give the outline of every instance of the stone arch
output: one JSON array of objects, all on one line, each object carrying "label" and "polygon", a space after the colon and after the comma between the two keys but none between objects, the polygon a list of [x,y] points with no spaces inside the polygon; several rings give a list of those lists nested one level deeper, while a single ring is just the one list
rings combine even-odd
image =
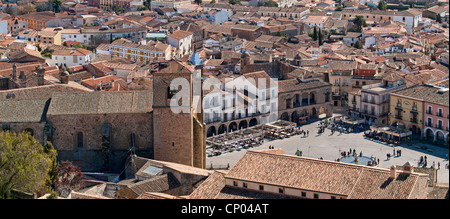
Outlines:
[{"label": "stone arch", "polygon": [[290,120],[289,115],[287,112],[284,112],[280,117],[281,120],[289,121]]},{"label": "stone arch", "polygon": [[217,134],[216,129],[216,127],[214,126],[210,126],[207,131],[207,137],[209,137],[213,136]]},{"label": "stone arch", "polygon": [[254,126],[258,124],[258,120],[256,118],[252,118],[249,122],[249,127],[250,127]]},{"label": "stone arch", "polygon": [[244,129],[248,127],[248,125],[247,120],[243,120],[239,122],[239,130],[242,129]]},{"label": "stone arch", "polygon": [[298,122],[298,118],[299,116],[297,111],[293,111],[295,112],[292,112],[291,117],[291,121],[294,122]]},{"label": "stone arch", "polygon": [[311,116],[318,116],[318,113],[316,108],[314,106],[311,110]]},{"label": "stone arch", "polygon": [[435,133],[436,137],[436,140],[439,141],[445,141],[445,135],[441,130],[437,130]]},{"label": "stone arch", "polygon": [[302,93],[301,96],[301,105],[304,106],[308,105],[309,97],[309,93]]},{"label": "stone arch", "polygon": [[412,134],[418,136],[416,135],[421,135],[421,131],[419,127],[415,125],[410,125],[408,129],[408,130],[412,131]]},{"label": "stone arch", "polygon": [[223,124],[219,126],[217,134],[222,134],[226,132],[227,130],[227,126],[224,124]]},{"label": "stone arch", "polygon": [[307,110],[305,109],[303,109],[300,114],[300,116],[308,116],[309,115]]},{"label": "stone arch", "polygon": [[428,138],[429,139],[433,139],[435,134],[433,129],[428,127],[426,129],[425,127],[424,133],[424,137]]},{"label": "stone arch", "polygon": [[294,99],[293,106],[294,108],[297,107],[301,106],[301,98],[300,94],[296,94],[294,95]]},{"label": "stone arch", "polygon": [[313,104],[317,103],[316,96],[317,96],[316,94],[318,93],[314,92],[310,92],[312,93],[309,93],[309,103],[310,105]]},{"label": "stone arch", "polygon": [[228,131],[231,132],[229,131],[234,131],[238,130],[238,127],[236,122],[231,122],[228,127]]}]

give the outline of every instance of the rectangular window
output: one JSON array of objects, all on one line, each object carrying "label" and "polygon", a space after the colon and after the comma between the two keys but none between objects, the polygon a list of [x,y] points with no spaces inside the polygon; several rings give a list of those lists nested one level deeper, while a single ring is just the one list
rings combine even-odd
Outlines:
[{"label": "rectangular window", "polygon": [[238,183],[235,181],[233,181],[233,186],[238,186]]},{"label": "rectangular window", "polygon": [[283,188],[279,188],[279,194],[284,194],[284,189]]},{"label": "rectangular window", "polygon": [[259,189],[260,191],[264,191],[264,186],[263,185],[259,185]]},{"label": "rectangular window", "polygon": [[442,117],[443,117],[443,109],[442,108],[438,108],[438,111],[437,116]]},{"label": "rectangular window", "polygon": [[318,199],[319,197],[319,195],[315,193],[314,194],[314,199]]},{"label": "rectangular window", "polygon": [[247,188],[247,183],[243,183],[243,187],[246,188]]},{"label": "rectangular window", "polygon": [[301,192],[301,196],[304,197],[306,197],[306,192]]}]

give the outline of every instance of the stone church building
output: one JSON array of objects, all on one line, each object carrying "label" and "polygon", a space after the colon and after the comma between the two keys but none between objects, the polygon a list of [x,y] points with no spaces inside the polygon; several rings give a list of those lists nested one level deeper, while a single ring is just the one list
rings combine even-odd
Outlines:
[{"label": "stone church building", "polygon": [[16,132],[28,131],[43,145],[49,140],[57,150],[59,160],[71,160],[84,171],[105,171],[118,172],[122,171],[128,158],[134,153],[138,156],[179,163],[201,168],[205,168],[205,131],[202,117],[197,117],[195,109],[192,105],[180,106],[189,109],[177,115],[171,111],[169,105],[170,81],[176,77],[183,77],[189,81],[189,86],[193,87],[194,77],[200,77],[201,70],[192,65],[185,65],[175,61],[170,61],[164,69],[154,74],[154,91],[148,91],[90,92],[82,89],[73,88],[68,84],[59,84],[39,86],[31,88],[0,91],[0,129]]}]

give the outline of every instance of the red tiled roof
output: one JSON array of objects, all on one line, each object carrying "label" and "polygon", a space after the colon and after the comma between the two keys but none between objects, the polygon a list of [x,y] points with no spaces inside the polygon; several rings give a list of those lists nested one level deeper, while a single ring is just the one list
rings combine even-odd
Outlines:
[{"label": "red tiled roof", "polygon": [[174,31],[172,34],[168,34],[168,36],[169,36],[178,40],[179,40],[193,34],[194,33],[186,31],[180,30],[176,30],[178,31]]}]

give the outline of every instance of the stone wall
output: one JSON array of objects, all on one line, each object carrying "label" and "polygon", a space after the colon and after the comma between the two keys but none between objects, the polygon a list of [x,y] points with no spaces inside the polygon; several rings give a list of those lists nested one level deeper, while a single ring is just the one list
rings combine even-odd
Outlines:
[{"label": "stone wall", "polygon": [[155,150],[154,158],[155,160],[168,161],[193,166],[193,119],[192,114],[186,113],[182,113],[176,114],[172,112],[170,108],[158,108],[153,110],[154,117],[153,121],[155,141],[154,139]]},{"label": "stone wall", "polygon": [[[133,114],[117,114],[65,115],[49,115],[48,120],[53,123],[53,145],[58,151],[58,156],[59,160],[78,160],[88,164],[85,168],[92,170],[102,170],[105,166],[111,171],[121,171],[125,163],[125,159],[132,153],[136,153],[143,157],[153,158],[153,113],[145,113]],[[102,142],[105,143],[102,134],[102,129],[105,123],[110,123],[109,151],[105,155],[105,150],[102,150]],[[78,147],[78,141],[77,136],[79,132],[82,133],[82,147]],[[134,151],[130,146],[132,133],[134,134],[135,143]],[[105,165],[105,159],[109,161]]]},{"label": "stone wall", "polygon": [[44,138],[44,131],[45,122],[38,122],[34,123],[30,122],[25,122],[27,123],[0,123],[0,129],[4,125],[9,125],[10,129],[11,132],[16,133],[24,132],[26,129],[31,130],[32,130],[33,134],[33,137],[42,145],[46,144],[45,143]]}]

